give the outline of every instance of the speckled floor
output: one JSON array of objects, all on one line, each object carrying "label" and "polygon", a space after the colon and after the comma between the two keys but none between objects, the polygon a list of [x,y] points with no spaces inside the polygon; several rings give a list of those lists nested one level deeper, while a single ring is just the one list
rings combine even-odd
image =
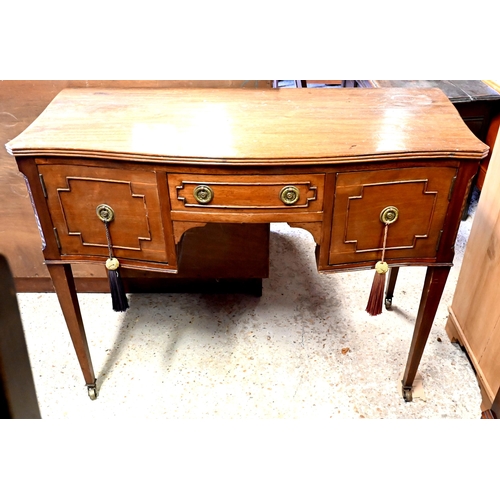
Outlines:
[{"label": "speckled floor", "polygon": [[364,311],[373,276],[372,271],[320,275],[316,271],[313,240],[308,232],[281,224],[272,225],[270,278],[265,279],[261,298],[244,295],[158,294],[134,294],[129,296],[130,308],[126,313],[113,313],[107,294],[80,294],[79,298],[99,387],[99,398],[93,402],[89,398],[55,294],[19,294],[18,298],[42,417],[48,419],[130,418],[153,419],[178,418],[267,418],[372,419],[388,418],[409,419],[479,419],[481,398],[475,375],[465,355],[458,346],[450,343],[444,328],[472,220],[470,216],[461,226],[456,248],[457,254],[419,370],[423,380],[425,398],[406,404],[398,392],[398,382],[405,366],[425,272],[425,268],[401,268],[392,309],[372,318]]}]

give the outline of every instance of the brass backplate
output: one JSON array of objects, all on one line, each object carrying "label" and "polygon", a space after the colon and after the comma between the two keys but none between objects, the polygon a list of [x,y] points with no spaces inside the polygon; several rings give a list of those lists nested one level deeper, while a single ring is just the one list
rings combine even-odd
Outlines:
[{"label": "brass backplate", "polygon": [[211,202],[213,198],[214,194],[213,189],[206,185],[198,185],[194,190],[193,195],[197,202],[201,204],[207,204]]},{"label": "brass backplate", "polygon": [[380,216],[380,220],[385,224],[391,224],[395,222],[398,218],[399,214],[399,211],[397,207],[392,206],[388,206],[381,211]]},{"label": "brass backplate", "polygon": [[298,188],[294,186],[286,186],[281,189],[279,196],[282,202],[287,205],[291,205],[294,204],[298,201],[300,196],[300,192]]},{"label": "brass backplate", "polygon": [[101,204],[96,207],[96,211],[97,215],[102,222],[109,222],[113,221],[114,217],[114,212],[112,208],[108,205],[105,204]]}]

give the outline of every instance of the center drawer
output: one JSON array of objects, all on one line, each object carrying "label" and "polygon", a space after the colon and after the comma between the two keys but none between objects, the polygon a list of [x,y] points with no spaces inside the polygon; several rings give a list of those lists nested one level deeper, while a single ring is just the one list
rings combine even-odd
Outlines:
[{"label": "center drawer", "polygon": [[269,211],[278,212],[282,211],[293,212],[322,212],[323,206],[324,174],[263,175],[223,175],[189,174],[168,174],[168,180],[172,211],[207,212],[256,212]]}]

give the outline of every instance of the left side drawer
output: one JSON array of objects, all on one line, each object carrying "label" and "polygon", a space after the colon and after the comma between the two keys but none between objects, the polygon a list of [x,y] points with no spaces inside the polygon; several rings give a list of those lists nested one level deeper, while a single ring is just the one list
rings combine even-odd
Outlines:
[{"label": "left side drawer", "polygon": [[108,205],[113,209],[114,219],[109,226],[114,255],[119,258],[145,261],[168,262],[157,187],[156,174],[150,171],[141,171],[94,167],[79,165],[39,165],[39,173],[42,177],[47,197],[47,204],[58,239],[62,256],[108,256],[108,249],[105,225],[98,217],[96,211],[97,205],[104,204]]}]

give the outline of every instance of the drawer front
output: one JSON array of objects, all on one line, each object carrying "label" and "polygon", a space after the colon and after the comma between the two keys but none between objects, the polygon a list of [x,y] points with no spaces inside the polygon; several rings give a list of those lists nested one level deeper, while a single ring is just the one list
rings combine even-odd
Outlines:
[{"label": "drawer front", "polygon": [[398,219],[388,227],[385,260],[428,259],[435,257],[444,227],[444,222],[448,207],[450,194],[458,170],[453,167],[415,167],[388,170],[342,173],[336,175],[332,233],[329,257],[329,265],[378,261],[381,257],[385,225],[380,219],[381,212],[387,207],[397,207]]},{"label": "drawer front", "polygon": [[168,262],[155,173],[72,165],[39,165],[39,172],[42,176],[47,196],[47,203],[60,245],[61,254],[68,256],[108,256],[108,249],[105,225],[97,216],[96,209],[98,205],[105,204],[111,207],[114,213],[114,219],[108,226],[115,256],[121,258],[162,262]]},{"label": "drawer front", "polygon": [[195,212],[260,212],[264,211],[283,212],[322,212],[323,206],[324,174],[268,175],[226,175],[184,174],[168,174],[168,180],[172,211]]}]

